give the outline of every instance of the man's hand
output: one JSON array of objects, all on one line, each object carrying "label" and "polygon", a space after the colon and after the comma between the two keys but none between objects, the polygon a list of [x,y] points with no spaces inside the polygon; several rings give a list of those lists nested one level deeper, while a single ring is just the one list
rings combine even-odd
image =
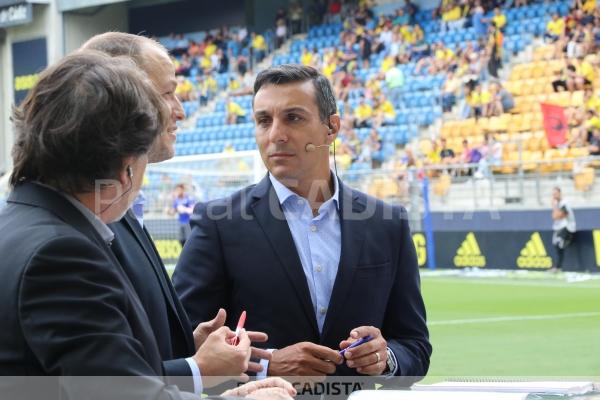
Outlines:
[{"label": "man's hand", "polygon": [[340,348],[344,349],[354,342],[363,337],[370,335],[373,339],[368,342],[364,343],[354,348],[347,350],[344,355],[348,367],[356,369],[359,373],[367,375],[380,375],[385,371],[387,364],[387,342],[382,336],[379,329],[371,326],[362,326],[352,330],[348,339],[345,340],[340,343]]},{"label": "man's hand", "polygon": [[[222,308],[220,308],[216,316],[212,320],[200,323],[196,328],[193,333],[195,347],[197,351],[211,333],[224,326],[227,316],[226,311]],[[271,360],[271,352],[259,348],[251,347],[251,357],[254,359],[264,359]],[[247,331],[248,336],[253,343],[259,343],[266,342],[268,338],[266,334],[261,332]],[[249,362],[248,371],[256,373],[262,371],[262,366],[256,362]]]},{"label": "man's hand", "polygon": [[211,333],[224,326],[227,317],[226,311],[222,308],[220,308],[216,316],[212,320],[200,323],[196,328],[193,333],[194,342],[196,351],[205,342],[207,338]]},{"label": "man's hand", "polygon": [[227,391],[222,394],[224,396],[229,396],[246,397],[258,400],[286,400],[291,398],[296,395],[296,391],[290,383],[280,378],[266,378],[266,379],[250,382],[233,389]]},{"label": "man's hand", "polygon": [[[205,341],[193,357],[194,361],[198,364],[201,373],[203,377],[236,377],[242,380],[247,380],[248,378],[244,372],[248,370],[249,359],[251,355],[250,344],[250,339],[244,329],[240,332],[238,345],[234,346],[228,343],[236,334],[226,327],[221,327],[209,335]],[[207,387],[220,383],[218,381],[202,379]]]},{"label": "man's hand", "polygon": [[335,373],[336,365],[342,364],[343,359],[339,352],[335,350],[308,342],[302,342],[274,351],[268,369],[268,375],[277,376],[322,376]]}]

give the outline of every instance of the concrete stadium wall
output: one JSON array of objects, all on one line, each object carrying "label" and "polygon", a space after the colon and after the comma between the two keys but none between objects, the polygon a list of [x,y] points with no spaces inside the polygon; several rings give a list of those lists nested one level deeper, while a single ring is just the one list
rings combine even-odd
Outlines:
[{"label": "concrete stadium wall", "polygon": [[62,14],[58,12],[54,1],[47,4],[33,4],[33,18],[31,23],[7,28],[5,38],[0,41],[0,85],[2,102],[0,106],[1,110],[0,114],[2,118],[0,124],[0,170],[7,170],[11,163],[10,152],[14,141],[14,137],[9,119],[10,114],[13,103],[13,83],[12,47],[13,43],[42,38],[46,38],[47,54],[47,60],[49,64],[62,57],[64,50],[63,45]]},{"label": "concrete stadium wall", "polygon": [[128,10],[126,4],[120,3],[118,4],[108,5],[84,10],[80,10],[69,12],[63,14],[64,25],[65,53],[69,53],[79,47],[88,39],[96,34],[108,31],[117,31],[128,32]]}]

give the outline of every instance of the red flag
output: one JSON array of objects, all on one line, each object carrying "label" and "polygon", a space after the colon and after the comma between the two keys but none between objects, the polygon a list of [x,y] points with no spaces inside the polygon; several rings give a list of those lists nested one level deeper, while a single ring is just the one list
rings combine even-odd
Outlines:
[{"label": "red flag", "polygon": [[543,121],[547,139],[550,146],[555,147],[564,144],[567,140],[568,122],[564,111],[564,107],[558,105],[543,103],[541,103],[541,107],[543,115]]}]

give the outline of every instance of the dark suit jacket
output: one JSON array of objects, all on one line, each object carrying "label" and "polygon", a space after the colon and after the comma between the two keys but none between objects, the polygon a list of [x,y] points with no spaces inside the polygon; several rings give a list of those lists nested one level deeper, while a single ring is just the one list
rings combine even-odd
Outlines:
[{"label": "dark suit jacket", "polygon": [[[431,348],[429,343],[415,251],[408,225],[406,211],[401,207],[390,205],[340,184],[341,258],[322,334],[318,330],[306,278],[289,228],[270,180],[266,176],[258,185],[249,187],[225,199],[197,205],[192,218],[192,235],[187,241],[173,277],[174,285],[193,324],[211,317],[221,306],[228,310],[229,325],[233,327],[242,310],[247,310],[247,329],[267,332],[270,337],[266,347],[281,348],[304,340],[338,349],[340,341],[347,338],[353,328],[364,325],[378,326],[398,360],[398,374],[405,376],[424,376],[428,370]],[[357,373],[344,365],[338,368],[337,374],[350,375]]]},{"label": "dark suit jacket", "polygon": [[[0,252],[2,259],[0,266],[0,313],[3,319],[3,327],[0,331],[0,375],[24,376],[29,375],[138,376],[137,385],[125,387],[114,380],[102,386],[91,380],[75,379],[68,379],[62,382],[63,395],[72,399],[91,398],[189,398],[193,395],[183,393],[154,377],[164,375],[160,354],[146,314],[131,283],[108,246],[84,215],[58,192],[34,183],[23,183],[16,187],[8,198],[8,204],[0,213]],[[49,391],[44,397],[53,397]],[[0,385],[2,390],[8,390],[6,386]]]},{"label": "dark suit jacket", "polygon": [[[191,376],[191,371],[185,358],[191,356],[195,353],[195,349],[191,326],[186,314],[175,292],[163,263],[146,229],[142,228],[132,212],[128,211],[124,218],[118,222],[108,225],[115,235],[111,248],[130,280],[141,301],[147,315],[158,346],[166,374],[170,376]],[[188,389],[193,389],[193,383],[190,378]]]}]

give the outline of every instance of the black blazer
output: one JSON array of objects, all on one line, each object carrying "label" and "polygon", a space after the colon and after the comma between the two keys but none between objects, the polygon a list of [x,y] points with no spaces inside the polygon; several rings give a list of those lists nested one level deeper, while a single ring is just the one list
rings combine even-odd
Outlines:
[{"label": "black blazer", "polygon": [[81,379],[71,379],[62,382],[63,395],[69,398],[128,398],[129,394],[136,398],[197,398],[188,393],[184,393],[154,377],[164,375],[160,354],[146,313],[129,279],[108,246],[81,212],[59,193],[34,183],[23,183],[16,187],[8,198],[7,205],[0,213],[0,313],[3,319],[3,327],[0,331],[0,374],[15,376],[38,375],[119,376],[140,376],[135,394],[124,392],[124,387],[113,380],[111,385],[87,387]]},{"label": "black blazer", "polygon": [[[142,228],[132,212],[128,211],[126,215],[119,221],[108,225],[115,235],[111,248],[130,280],[146,312],[160,352],[166,374],[170,376],[191,376],[191,371],[185,358],[191,356],[195,353],[195,349],[191,326],[186,314],[175,292],[163,263],[157,251],[147,230]],[[188,389],[193,389],[193,383],[190,379]]]},{"label": "black blazer", "polygon": [[[248,187],[225,199],[196,205],[192,220],[192,234],[186,243],[173,278],[175,287],[193,324],[215,314],[220,306],[228,310],[228,324],[232,326],[242,310],[247,310],[247,329],[268,332],[267,348],[281,348],[304,340],[338,349],[340,341],[347,338],[352,328],[364,325],[378,326],[398,360],[398,376],[423,376],[427,373],[431,351],[426,324],[416,256],[404,208],[390,205],[340,184],[341,258],[322,334],[318,330],[306,278],[289,228],[269,178],[265,177],[258,185]],[[337,374],[350,375],[357,373],[343,365],[338,368]]]}]

